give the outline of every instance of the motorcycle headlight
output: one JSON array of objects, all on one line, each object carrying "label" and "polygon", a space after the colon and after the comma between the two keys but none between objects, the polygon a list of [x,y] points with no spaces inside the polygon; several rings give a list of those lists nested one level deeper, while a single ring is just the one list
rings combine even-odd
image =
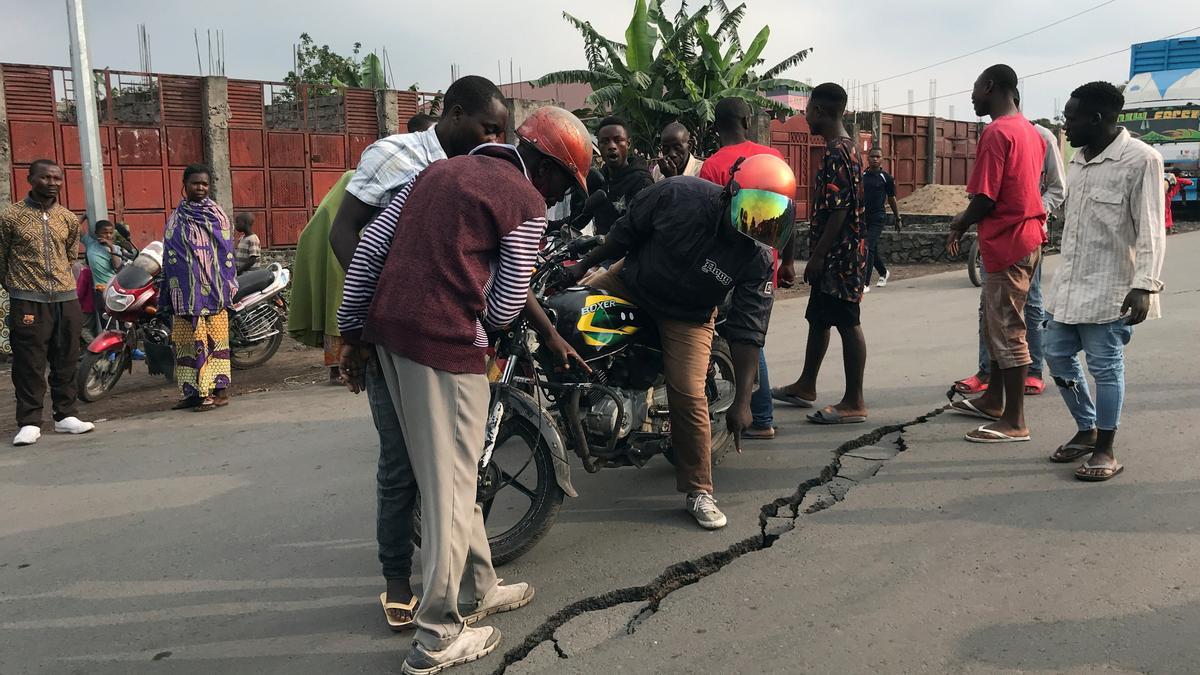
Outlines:
[{"label": "motorcycle headlight", "polygon": [[123,312],[127,310],[134,301],[134,296],[118,292],[111,286],[104,292],[105,304],[108,309],[113,312]]}]

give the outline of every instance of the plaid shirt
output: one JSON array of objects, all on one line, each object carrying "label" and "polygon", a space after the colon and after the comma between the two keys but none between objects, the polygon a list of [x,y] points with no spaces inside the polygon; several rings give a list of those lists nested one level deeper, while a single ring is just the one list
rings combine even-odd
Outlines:
[{"label": "plaid shirt", "polygon": [[346,188],[346,192],[368,205],[380,208],[386,207],[395,195],[420,172],[434,162],[447,157],[435,133],[436,126],[422,132],[392,135],[378,140],[366,148],[360,158],[354,175]]},{"label": "plaid shirt", "polygon": [[255,234],[249,234],[241,238],[237,246],[236,253],[236,264],[238,270],[242,270],[245,265],[249,262],[251,258],[261,258],[261,249],[259,237]]}]

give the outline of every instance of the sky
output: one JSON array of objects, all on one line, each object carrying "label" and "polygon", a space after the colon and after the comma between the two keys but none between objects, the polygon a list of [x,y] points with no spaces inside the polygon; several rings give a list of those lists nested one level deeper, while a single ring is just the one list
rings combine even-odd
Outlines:
[{"label": "sky", "polygon": [[[517,0],[512,2],[383,0],[316,2],[309,0],[206,0],[202,4],[175,0],[85,0],[93,67],[138,70],[137,24],[144,22],[150,35],[153,69],[159,73],[199,74],[192,29],[199,29],[202,61],[208,65],[204,29],[223,29],[227,77],[279,81],[292,67],[292,47],[302,32],[346,55],[357,40],[366,51],[386,48],[396,89],[416,84],[423,90],[441,90],[449,84],[451,63],[462,73],[509,81],[510,60],[515,79],[530,79],[550,71],[585,67],[580,36],[561,16],[564,11],[588,21],[604,35],[622,42],[634,0]],[[1198,26],[1188,35],[1200,35],[1200,2],[1155,0],[1007,0],[1003,2],[912,0],[902,3],[874,0],[832,3],[809,0],[746,0],[749,9],[741,31],[746,44],[764,24],[772,29],[764,57],[770,65],[800,49],[814,48],[812,56],[785,75],[798,80],[870,83],[974,51],[1107,2],[1098,9],[1041,32],[968,57],[878,84],[880,106],[891,112],[906,113],[909,89],[917,102],[929,97],[931,80],[936,80],[936,115],[974,120],[968,94],[945,96],[968,88],[983,67],[1002,62],[1013,66],[1019,75],[1059,67]],[[5,0],[0,62],[69,65],[66,13],[64,1]],[[1028,117],[1052,117],[1077,85],[1097,79],[1121,83],[1128,78],[1128,52],[1025,80],[1023,102]],[[915,114],[929,115],[929,102],[915,104]],[[678,0],[665,0],[669,13],[678,8]]]}]

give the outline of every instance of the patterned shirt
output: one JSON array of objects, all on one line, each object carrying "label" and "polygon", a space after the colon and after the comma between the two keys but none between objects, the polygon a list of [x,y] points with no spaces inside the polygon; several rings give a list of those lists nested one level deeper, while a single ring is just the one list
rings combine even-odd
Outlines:
[{"label": "patterned shirt", "polygon": [[69,209],[57,202],[45,211],[31,196],[0,211],[0,286],[4,287],[12,298],[38,302],[61,302],[76,299],[75,280],[71,267],[77,258],[80,239],[79,221]]},{"label": "patterned shirt", "polygon": [[378,140],[366,148],[360,158],[354,175],[346,188],[346,192],[368,205],[380,208],[387,206],[394,196],[421,171],[435,161],[448,158],[435,133],[436,125],[425,131],[393,135]]},{"label": "patterned shirt", "polygon": [[860,203],[861,163],[853,141],[846,136],[829,143],[814,180],[814,197],[813,216],[809,236],[810,251],[816,247],[825,232],[825,227],[831,216],[839,210],[847,211],[841,229],[825,258],[825,264],[818,290],[850,302],[859,302],[862,298],[866,263],[867,247],[858,213]]},{"label": "patterned shirt", "polygon": [[1152,291],[1149,319],[1161,317],[1158,291],[1162,290],[1161,272],[1165,255],[1164,194],[1162,189],[1163,159],[1157,151],[1122,129],[1121,133],[1103,152],[1088,161],[1081,150],[1072,159],[1065,205],[1065,221],[1061,249],[1061,264],[1055,275],[1051,292],[1047,296],[1046,310],[1058,322],[1068,324],[1104,324],[1120,319],[1123,301],[1131,289]]},{"label": "patterned shirt", "polygon": [[255,234],[249,234],[241,238],[238,243],[236,253],[236,264],[238,271],[243,270],[252,258],[261,258],[261,249],[259,237]]}]

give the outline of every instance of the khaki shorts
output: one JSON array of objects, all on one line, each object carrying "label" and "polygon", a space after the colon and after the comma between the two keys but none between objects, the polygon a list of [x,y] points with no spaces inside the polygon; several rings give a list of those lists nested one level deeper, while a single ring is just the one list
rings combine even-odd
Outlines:
[{"label": "khaki shorts", "polygon": [[1034,271],[1041,257],[1040,246],[1023,259],[1002,271],[986,273],[982,294],[984,317],[984,338],[991,358],[1001,370],[1030,365],[1032,361],[1026,337],[1027,328],[1024,316],[1025,305],[1032,281]]}]

